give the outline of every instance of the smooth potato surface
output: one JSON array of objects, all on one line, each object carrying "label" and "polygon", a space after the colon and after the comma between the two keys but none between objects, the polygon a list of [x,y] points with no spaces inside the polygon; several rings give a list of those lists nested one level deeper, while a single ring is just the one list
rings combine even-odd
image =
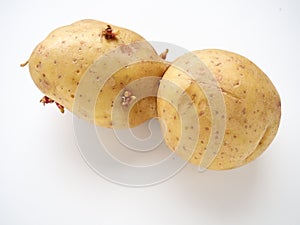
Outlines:
[{"label": "smooth potato surface", "polygon": [[[187,93],[190,97],[193,104],[196,107],[199,121],[199,135],[196,141],[196,146],[192,154],[187,154],[180,143],[184,143],[193,137],[181,138],[182,134],[189,131],[194,128],[190,126],[186,127],[181,121],[178,112],[178,108],[180,108],[180,101],[175,100],[181,98],[181,94],[172,96],[172,101],[168,101],[168,90],[166,85],[160,85],[158,93],[160,97],[158,99],[158,115],[165,125],[165,141],[170,148],[177,151],[181,155],[192,163],[200,166],[205,154],[213,152],[215,157],[207,167],[210,169],[219,170],[230,169],[244,165],[257,158],[270,144],[276,135],[279,125],[281,113],[281,104],[279,95],[269,78],[256,65],[246,58],[240,55],[227,51],[215,49],[207,49],[193,52],[206,66],[214,78],[218,87],[220,93],[224,100],[225,109],[220,116],[221,111],[212,110],[209,102],[213,102],[214,96],[210,96],[212,100],[209,100],[209,97],[202,87],[208,83],[204,82],[197,82],[189,76],[187,71],[172,65],[163,76],[162,83],[167,81],[172,83],[184,90],[183,93]],[[224,130],[212,130],[213,122],[212,115],[217,115],[224,120],[225,127]],[[208,142],[213,139],[218,139],[220,142],[220,149],[208,149]],[[189,58],[187,57],[186,65],[189,63]],[[201,77],[196,78],[201,81]]]}]

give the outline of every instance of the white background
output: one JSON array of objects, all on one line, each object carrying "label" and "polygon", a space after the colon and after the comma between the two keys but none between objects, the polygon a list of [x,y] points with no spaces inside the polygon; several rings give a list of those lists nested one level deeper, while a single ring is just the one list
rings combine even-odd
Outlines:
[{"label": "white background", "polygon": [[[300,103],[298,97],[300,37],[300,1],[260,1],[219,1],[215,0],[197,1],[135,1],[100,0],[68,1],[12,1],[0,2],[1,54],[1,74],[0,93],[1,103],[0,132],[1,137],[0,156],[0,225],[70,225],[88,224],[127,225],[151,224],[228,225],[277,225],[282,224],[293,225],[300,224],[299,204],[300,200],[300,153],[299,149]],[[32,82],[27,68],[20,68],[19,64],[27,60],[36,44],[55,28],[85,18],[93,18],[131,29],[141,34],[148,40],[169,42],[193,50],[207,48],[220,48],[236,52],[248,57],[266,72],[279,91],[282,101],[282,119],[278,134],[268,150],[257,160],[244,167],[224,172],[210,171],[199,173],[195,167],[189,165],[173,178],[163,183],[145,188],[132,188],[116,185],[100,177],[90,169],[81,157],[75,142],[71,113],[60,114],[54,106],[43,107],[38,103],[42,95]]]}]

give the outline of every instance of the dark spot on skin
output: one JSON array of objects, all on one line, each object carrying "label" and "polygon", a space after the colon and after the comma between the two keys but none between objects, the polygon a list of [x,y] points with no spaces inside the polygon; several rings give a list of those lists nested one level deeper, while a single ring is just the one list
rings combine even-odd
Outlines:
[{"label": "dark spot on skin", "polygon": [[245,95],[247,91],[245,90],[243,92]]},{"label": "dark spot on skin", "polygon": [[205,131],[206,129],[208,132],[209,128],[210,127],[205,127]]},{"label": "dark spot on skin", "polygon": [[171,130],[169,128],[168,132],[171,133]]},{"label": "dark spot on skin", "polygon": [[176,140],[179,141],[179,139],[180,138],[176,137]]},{"label": "dark spot on skin", "polygon": [[278,101],[277,106],[277,107],[281,107],[281,101]]},{"label": "dark spot on skin", "polygon": [[237,138],[236,134],[235,136],[234,134],[233,138]]},{"label": "dark spot on skin", "polygon": [[60,42],[63,44],[65,44],[65,41]]},{"label": "dark spot on skin", "polygon": [[239,81],[238,81],[234,83],[234,86],[236,86],[240,85]]},{"label": "dark spot on skin", "polygon": [[173,117],[175,121],[177,118],[175,115],[174,117]]},{"label": "dark spot on skin", "polygon": [[218,63],[214,66],[219,66],[223,63]]},{"label": "dark spot on skin", "polygon": [[58,75],[57,78],[60,79],[63,77],[60,75]]},{"label": "dark spot on skin", "polygon": [[70,97],[73,98],[75,97],[74,94],[71,94]]},{"label": "dark spot on skin", "polygon": [[38,61],[40,62],[36,65],[36,69],[39,69],[41,66],[41,61]]},{"label": "dark spot on skin", "polygon": [[199,112],[198,116],[200,117],[200,116],[204,115],[204,111],[200,111],[202,112]]},{"label": "dark spot on skin", "polygon": [[202,144],[205,142],[202,140],[199,142]]},{"label": "dark spot on skin", "polygon": [[246,108],[243,108],[242,112],[245,116],[246,112]]}]

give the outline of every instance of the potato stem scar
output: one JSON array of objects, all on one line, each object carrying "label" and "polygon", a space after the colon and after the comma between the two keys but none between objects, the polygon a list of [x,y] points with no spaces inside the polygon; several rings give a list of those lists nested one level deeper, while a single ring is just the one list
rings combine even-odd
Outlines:
[{"label": "potato stem scar", "polygon": [[106,38],[105,39],[109,40],[112,39],[116,39],[116,37],[119,33],[118,31],[114,32],[110,25],[109,26],[108,24],[106,29],[102,31],[102,35]]}]

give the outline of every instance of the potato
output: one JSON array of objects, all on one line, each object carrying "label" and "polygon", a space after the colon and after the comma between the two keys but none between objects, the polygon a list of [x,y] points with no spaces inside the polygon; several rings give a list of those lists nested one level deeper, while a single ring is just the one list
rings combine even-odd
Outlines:
[{"label": "potato", "polygon": [[173,150],[192,163],[208,169],[223,170],[239,167],[246,164],[260,156],[273,140],[278,130],[281,114],[281,103],[279,95],[269,78],[253,63],[243,56],[227,51],[216,49],[205,49],[183,55],[173,62],[164,75],[159,87],[157,103],[158,115],[161,120],[166,144]]},{"label": "potato", "polygon": [[[55,102],[60,107],[61,111],[65,108],[82,118],[104,127],[134,127],[151,118],[157,116],[156,103],[156,93],[158,86],[158,81],[167,68],[169,64],[160,58],[152,47],[144,38],[132,31],[95,20],[81,20],[70,25],[64,26],[57,29],[52,32],[40,43],[36,47],[28,60],[31,77],[37,86],[46,96],[41,100],[44,104]],[[144,86],[153,90],[151,96],[143,98],[143,88],[132,90],[127,86],[131,83],[147,77],[150,79],[143,79]],[[123,121],[114,124],[112,116],[112,108],[117,107],[115,118],[119,118],[117,114],[122,114]]]}]

